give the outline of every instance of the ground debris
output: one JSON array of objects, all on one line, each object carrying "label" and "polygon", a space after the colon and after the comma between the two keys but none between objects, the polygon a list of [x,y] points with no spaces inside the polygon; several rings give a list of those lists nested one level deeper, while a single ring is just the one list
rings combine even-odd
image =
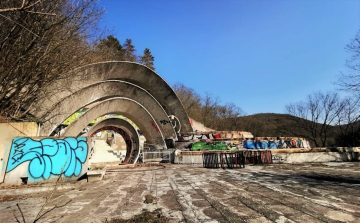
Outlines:
[{"label": "ground debris", "polygon": [[34,184],[28,185],[22,184],[20,185],[0,185],[0,190],[13,189],[20,189],[32,187],[37,187],[42,186],[38,184]]},{"label": "ground debris", "polygon": [[149,204],[150,203],[154,203],[155,197],[150,194],[146,195],[145,194],[145,198],[144,203]]},{"label": "ground debris", "polygon": [[106,220],[102,222],[105,223],[139,223],[143,222],[150,223],[164,223],[169,222],[169,219],[162,215],[161,210],[162,209],[158,209],[152,212],[146,211],[145,211],[138,215],[135,215],[133,218],[129,219],[113,219],[109,220],[105,219]]}]

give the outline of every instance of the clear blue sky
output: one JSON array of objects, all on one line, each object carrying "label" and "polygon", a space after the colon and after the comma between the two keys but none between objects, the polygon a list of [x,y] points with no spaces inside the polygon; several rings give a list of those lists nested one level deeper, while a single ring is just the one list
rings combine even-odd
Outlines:
[{"label": "clear blue sky", "polygon": [[219,97],[223,103],[232,102],[243,109],[247,114],[264,113],[285,113],[285,104],[302,100],[309,94],[318,90],[325,91],[335,89],[336,76],[345,69],[345,62],[349,55],[344,48],[360,29],[360,0],[324,0],[290,1],[274,0],[270,1],[248,0],[170,0],[101,0],[100,5],[105,7],[104,25],[123,43],[126,38],[131,38],[139,55],[146,48],[150,49],[155,58],[156,71],[171,85],[178,82],[194,89],[202,96],[207,92]]}]

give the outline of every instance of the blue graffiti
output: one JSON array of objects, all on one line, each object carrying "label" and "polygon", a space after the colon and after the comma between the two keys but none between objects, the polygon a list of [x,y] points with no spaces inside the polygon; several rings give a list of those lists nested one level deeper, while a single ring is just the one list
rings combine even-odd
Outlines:
[{"label": "blue graffiti", "polygon": [[65,177],[77,176],[81,173],[82,167],[86,160],[88,152],[88,148],[87,141],[85,137],[59,139],[46,138],[41,140],[34,140],[28,137],[17,137],[13,139],[8,164],[6,171],[7,172],[11,171],[21,164],[27,161],[30,161],[28,168],[28,174],[34,178],[41,178],[48,179],[52,175],[57,175],[64,174]]}]

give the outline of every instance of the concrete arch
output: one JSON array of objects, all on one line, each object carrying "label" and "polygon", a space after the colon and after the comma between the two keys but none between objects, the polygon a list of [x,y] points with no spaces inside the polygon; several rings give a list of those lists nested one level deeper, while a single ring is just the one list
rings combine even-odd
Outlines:
[{"label": "concrete arch", "polygon": [[192,128],[188,117],[180,101],[175,93],[167,83],[156,73],[147,67],[137,63],[112,61],[113,62],[107,62],[91,64],[74,70],[67,73],[68,78],[63,79],[55,82],[45,89],[43,91],[39,98],[42,98],[36,102],[33,109],[30,112],[37,117],[42,118],[45,114],[66,97],[83,88],[101,81],[116,80],[121,80],[129,82],[141,87],[150,93],[162,106],[168,115],[174,115],[181,121],[181,130],[184,132],[191,132]]},{"label": "concrete arch", "polygon": [[[140,137],[138,133],[134,127],[128,122],[122,119],[118,118],[109,118],[102,120],[94,125],[90,130],[87,135],[90,136],[94,135],[97,131],[108,130],[113,130],[121,134],[125,141],[127,145],[131,145],[129,149],[129,147],[127,147],[127,151],[125,161],[124,159],[124,164],[128,164],[128,163],[132,164],[136,163],[139,157],[140,151],[140,150],[142,146],[140,143]],[[125,134],[121,131],[121,130],[125,132]],[[114,127],[116,128],[111,128]]]},{"label": "concrete arch", "polygon": [[88,125],[90,122],[98,117],[108,114],[121,114],[130,119],[138,126],[143,133],[145,137],[149,143],[154,145],[155,148],[161,149],[166,148],[164,138],[160,130],[158,125],[150,113],[139,103],[131,99],[125,98],[112,98],[114,99],[109,99],[98,104],[88,110],[66,128],[62,136],[71,136],[78,135],[84,127]]},{"label": "concrete arch", "polygon": [[[159,126],[159,129],[163,134],[165,138],[177,139],[176,134],[166,112],[155,98],[145,90],[140,87],[128,82],[116,80],[112,80],[110,81],[100,82],[83,88],[65,98],[57,104],[46,114],[44,123],[41,129],[41,134],[46,136],[51,134],[57,126],[61,124],[65,119],[86,105],[106,99],[110,98],[123,97],[136,101],[146,108],[152,115]],[[163,124],[160,123],[161,120]]]}]

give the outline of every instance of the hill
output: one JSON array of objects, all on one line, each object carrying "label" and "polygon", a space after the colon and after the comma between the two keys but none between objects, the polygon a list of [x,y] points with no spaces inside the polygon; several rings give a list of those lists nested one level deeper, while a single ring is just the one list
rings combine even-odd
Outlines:
[{"label": "hill", "polygon": [[265,137],[269,136],[273,137],[282,136],[286,137],[287,136],[297,136],[303,134],[304,132],[303,130],[297,127],[296,122],[297,117],[286,114],[265,113],[256,114],[252,115],[239,117],[235,120],[237,130],[249,131],[255,136],[265,136]]}]

